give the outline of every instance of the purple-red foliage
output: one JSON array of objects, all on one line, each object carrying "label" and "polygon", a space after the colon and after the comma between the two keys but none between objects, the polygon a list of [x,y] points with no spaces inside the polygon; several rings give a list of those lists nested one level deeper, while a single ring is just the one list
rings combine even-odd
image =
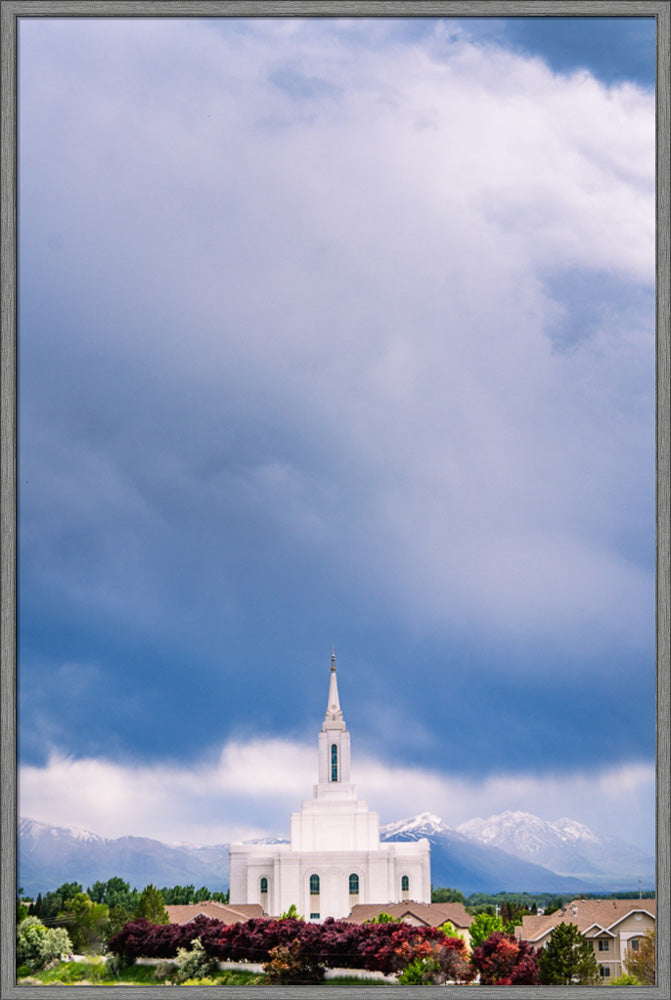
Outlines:
[{"label": "purple-red foliage", "polygon": [[130,922],[109,941],[109,949],[130,963],[139,957],[174,958],[179,948],[188,948],[194,938],[199,937],[206,953],[220,960],[267,962],[271,950],[279,945],[289,946],[295,939],[299,940],[302,951],[324,965],[332,967],[364,968],[389,973],[399,970],[401,959],[397,953],[406,942],[406,951],[424,942],[452,946],[458,954],[466,947],[460,939],[448,939],[439,928],[415,927],[401,923],[366,924],[360,925],[329,918],[322,924],[308,923],[292,918],[277,920],[255,918],[237,924],[227,925],[213,918],[199,916],[187,924],[154,925],[143,919]]},{"label": "purple-red foliage", "polygon": [[500,932],[494,932],[478,947],[473,950],[471,957],[472,964],[479,971],[481,985],[532,985],[540,983],[535,951],[528,941],[518,940],[513,936]]}]

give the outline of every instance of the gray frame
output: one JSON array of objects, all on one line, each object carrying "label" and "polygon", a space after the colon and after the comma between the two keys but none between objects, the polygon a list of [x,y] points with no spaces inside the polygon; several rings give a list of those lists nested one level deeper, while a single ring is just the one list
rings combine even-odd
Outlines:
[{"label": "gray frame", "polygon": [[[175,17],[212,16],[428,16],[653,16],[657,23],[657,229],[656,408],[657,500],[656,576],[657,640],[657,985],[653,987],[619,987],[618,996],[665,1000],[671,997],[671,800],[671,355],[670,204],[671,6],[664,0],[2,0],[0,31],[2,148],[0,189],[1,271],[0,436],[1,454],[0,477],[1,610],[0,734],[2,754],[0,776],[0,926],[0,998],[41,997],[43,988],[15,985],[16,797],[16,203],[16,94],[17,21],[18,17],[135,16]],[[506,987],[505,997],[584,997],[597,987]],[[339,987],[255,987],[252,994],[285,998],[303,997],[307,988],[315,996],[327,998],[344,995]],[[59,987],[58,997],[102,1000],[119,998],[119,987]],[[426,987],[357,987],[357,998],[426,996]],[[124,997],[164,998],[165,987],[124,987]],[[212,994],[212,987],[172,987],[171,996],[193,996],[193,991]],[[233,999],[250,995],[245,987],[229,987],[224,992]],[[501,996],[497,987],[478,987],[477,997]],[[451,996],[473,996],[472,987],[449,987]]]}]

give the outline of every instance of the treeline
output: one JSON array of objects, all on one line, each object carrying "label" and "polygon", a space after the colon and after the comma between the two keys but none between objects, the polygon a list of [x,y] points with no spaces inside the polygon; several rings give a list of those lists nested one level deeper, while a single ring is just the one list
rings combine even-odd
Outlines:
[{"label": "treeline", "polygon": [[53,891],[38,894],[34,900],[25,900],[21,889],[17,901],[17,924],[27,916],[36,917],[47,927],[61,927],[67,929],[74,951],[79,952],[97,952],[131,920],[145,919],[155,924],[167,924],[169,920],[165,906],[176,904],[186,905],[211,900],[227,903],[228,893],[211,891],[205,887],[197,889],[192,885],[157,888],[150,884],[138,891],[120,877],[113,877],[106,881],[97,881],[84,891],[82,884],[77,882],[65,883]]},{"label": "treeline", "polygon": [[[466,896],[460,890],[453,888],[432,888],[431,899],[436,903],[459,902],[463,904],[468,912],[473,915],[484,913],[491,915],[500,915],[505,923],[521,924],[523,915],[535,914],[540,910],[549,915],[576,898],[577,894],[559,895],[554,893],[500,892],[495,894],[477,893]],[[636,891],[626,891],[614,893],[582,893],[579,898],[590,899],[636,899],[640,898],[649,899],[655,898],[655,890],[648,890],[640,893]]]}]

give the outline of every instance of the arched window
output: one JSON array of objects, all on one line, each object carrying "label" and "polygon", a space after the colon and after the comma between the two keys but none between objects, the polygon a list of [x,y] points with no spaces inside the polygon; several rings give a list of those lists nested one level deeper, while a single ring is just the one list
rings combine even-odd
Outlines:
[{"label": "arched window", "polygon": [[268,892],[268,881],[267,877],[262,877],[260,881],[260,890],[262,894]]},{"label": "arched window", "polygon": [[331,744],[331,781],[338,781],[338,748],[336,744]]},{"label": "arched window", "polygon": [[349,874],[349,895],[359,895],[359,876],[355,873]]},{"label": "arched window", "polygon": [[401,889],[402,893],[409,893],[409,878],[406,874],[401,877]]},{"label": "arched window", "polygon": [[310,877],[310,895],[319,895],[320,889],[320,880],[318,874],[312,874]]}]

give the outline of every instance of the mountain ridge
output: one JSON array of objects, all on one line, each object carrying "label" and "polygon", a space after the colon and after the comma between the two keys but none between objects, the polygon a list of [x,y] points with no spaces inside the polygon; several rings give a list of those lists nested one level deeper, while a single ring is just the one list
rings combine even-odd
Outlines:
[{"label": "mountain ridge", "polygon": [[[454,828],[430,811],[386,824],[380,828],[381,841],[429,839],[431,846],[432,885],[459,888],[466,896],[474,892],[519,891],[568,893],[586,891],[613,891],[638,888],[640,878],[654,886],[654,860],[638,848],[611,837],[600,836],[586,826],[566,817],[550,822],[526,813],[508,811],[485,819],[477,817]],[[23,817],[18,825],[18,881],[28,895],[48,891],[67,881],[78,881],[85,887],[118,875],[136,887],[195,884],[217,892],[228,888],[228,843],[201,845],[181,844],[170,845],[151,838],[132,836],[107,838],[77,827],[59,827]],[[563,872],[543,862],[549,857],[562,864]],[[256,843],[281,843],[281,838],[257,838]],[[584,871],[570,870],[570,864],[580,864]],[[604,863],[610,858],[611,871]]]}]

